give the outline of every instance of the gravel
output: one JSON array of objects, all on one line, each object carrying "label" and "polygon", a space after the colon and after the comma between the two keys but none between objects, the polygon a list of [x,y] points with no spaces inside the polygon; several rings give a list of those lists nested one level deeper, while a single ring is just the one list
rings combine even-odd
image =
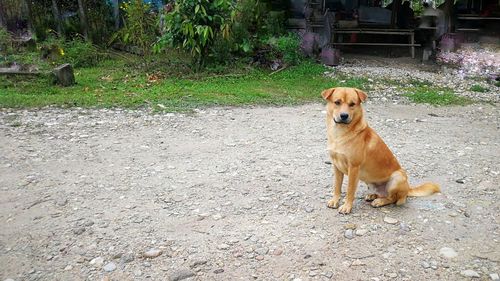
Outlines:
[{"label": "gravel", "polygon": [[[352,77],[361,77],[367,79],[369,83],[370,100],[377,102],[383,102],[408,103],[408,100],[403,96],[406,92],[406,87],[412,85],[421,85],[426,83],[433,86],[450,88],[457,95],[469,98],[475,101],[484,101],[497,103],[500,102],[500,88],[494,85],[494,83],[484,80],[465,77],[456,70],[431,64],[419,64],[412,60],[406,60],[399,58],[393,59],[389,58],[354,56],[346,55],[343,64],[337,67],[333,67],[331,72],[326,73],[327,76],[334,77],[340,75]],[[471,90],[472,85],[478,85],[488,90],[485,92],[476,92]]]},{"label": "gravel", "polygon": [[[352,215],[341,215],[325,206],[331,196],[332,173],[327,152],[323,104],[310,104],[296,107],[212,108],[188,114],[153,114],[145,110],[83,109],[0,110],[0,258],[1,278],[19,280],[101,280],[105,276],[111,280],[156,280],[190,278],[194,280],[328,280],[463,280],[462,271],[473,270],[483,278],[498,272],[498,250],[499,154],[500,126],[498,110],[495,105],[484,104],[461,107],[434,107],[419,105],[372,104],[369,100],[366,107],[369,123],[382,137],[407,171],[412,185],[427,181],[439,182],[444,192],[429,197],[409,198],[405,205],[374,208],[362,199],[368,190],[362,182],[359,187]],[[444,247],[455,249],[457,256],[449,260],[439,252]],[[143,256],[150,248],[164,253],[152,259]],[[385,216],[401,222],[393,225],[383,222]],[[347,230],[351,230],[352,240],[343,237]],[[464,178],[464,184],[455,183],[457,178]],[[86,230],[78,235],[73,231],[82,228]],[[424,260],[431,268],[422,268]]]}]

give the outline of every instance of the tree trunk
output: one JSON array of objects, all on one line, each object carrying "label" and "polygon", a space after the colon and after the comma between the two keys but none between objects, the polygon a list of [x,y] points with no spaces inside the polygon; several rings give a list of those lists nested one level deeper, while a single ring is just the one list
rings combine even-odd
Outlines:
[{"label": "tree trunk", "polygon": [[33,17],[32,6],[32,1],[30,0],[24,0],[27,11],[28,24],[28,28],[31,33],[33,34],[35,33],[35,29],[34,28],[35,22]]},{"label": "tree trunk", "polygon": [[119,9],[119,0],[113,0],[113,15],[115,23],[115,29],[118,30],[120,26]]},{"label": "tree trunk", "polygon": [[5,9],[4,5],[2,1],[0,1],[0,27],[2,27],[6,29],[7,29],[6,22],[6,18]]},{"label": "tree trunk", "polygon": [[54,19],[56,22],[56,24],[57,32],[59,36],[63,36],[62,20],[56,0],[52,0],[52,11],[54,18]]},{"label": "tree trunk", "polygon": [[85,7],[83,1],[84,0],[78,0],[79,15],[80,21],[81,26],[85,40],[89,40],[88,35],[89,37],[88,30],[89,32],[88,25],[88,24],[85,12]]}]

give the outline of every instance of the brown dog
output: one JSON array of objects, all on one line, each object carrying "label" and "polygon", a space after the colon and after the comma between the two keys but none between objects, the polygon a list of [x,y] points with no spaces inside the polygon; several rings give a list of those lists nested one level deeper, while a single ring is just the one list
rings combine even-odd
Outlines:
[{"label": "brown dog", "polygon": [[[430,182],[414,188],[409,187],[406,173],[402,168],[395,157],[380,137],[368,125],[364,118],[361,103],[366,100],[367,96],[365,92],[352,88],[333,88],[322,91],[322,96],[327,102],[327,115],[326,119],[328,139],[328,147],[334,172],[333,197],[328,203],[329,208],[338,208],[340,213],[346,214],[351,212],[359,180],[364,181],[370,189],[374,190],[373,194],[367,195],[365,199],[372,202],[372,207],[379,207],[394,203],[400,205],[405,203],[407,196],[426,196],[440,191],[439,186]],[[348,186],[344,204],[339,208],[340,195],[344,175],[348,175]]]}]

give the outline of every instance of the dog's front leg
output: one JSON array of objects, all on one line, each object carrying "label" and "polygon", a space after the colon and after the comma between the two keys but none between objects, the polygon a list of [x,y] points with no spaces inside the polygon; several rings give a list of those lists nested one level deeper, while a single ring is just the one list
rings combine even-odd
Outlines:
[{"label": "dog's front leg", "polygon": [[333,194],[333,195],[332,199],[328,202],[327,206],[330,208],[338,208],[341,194],[341,189],[343,181],[344,175],[335,165],[332,165],[334,172]]},{"label": "dog's front leg", "polygon": [[349,166],[348,171],[348,186],[345,201],[343,205],[339,207],[339,213],[341,213],[345,214],[350,213],[352,209],[356,191],[358,185],[359,179],[359,166]]}]

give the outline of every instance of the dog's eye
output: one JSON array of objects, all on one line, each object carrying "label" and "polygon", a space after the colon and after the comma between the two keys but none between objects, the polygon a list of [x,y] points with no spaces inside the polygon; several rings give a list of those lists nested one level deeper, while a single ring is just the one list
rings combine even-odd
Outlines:
[{"label": "dog's eye", "polygon": [[342,103],[338,100],[334,102],[336,105],[340,105]]},{"label": "dog's eye", "polygon": [[355,105],[356,104],[352,102],[348,105],[351,107],[354,107]]}]

